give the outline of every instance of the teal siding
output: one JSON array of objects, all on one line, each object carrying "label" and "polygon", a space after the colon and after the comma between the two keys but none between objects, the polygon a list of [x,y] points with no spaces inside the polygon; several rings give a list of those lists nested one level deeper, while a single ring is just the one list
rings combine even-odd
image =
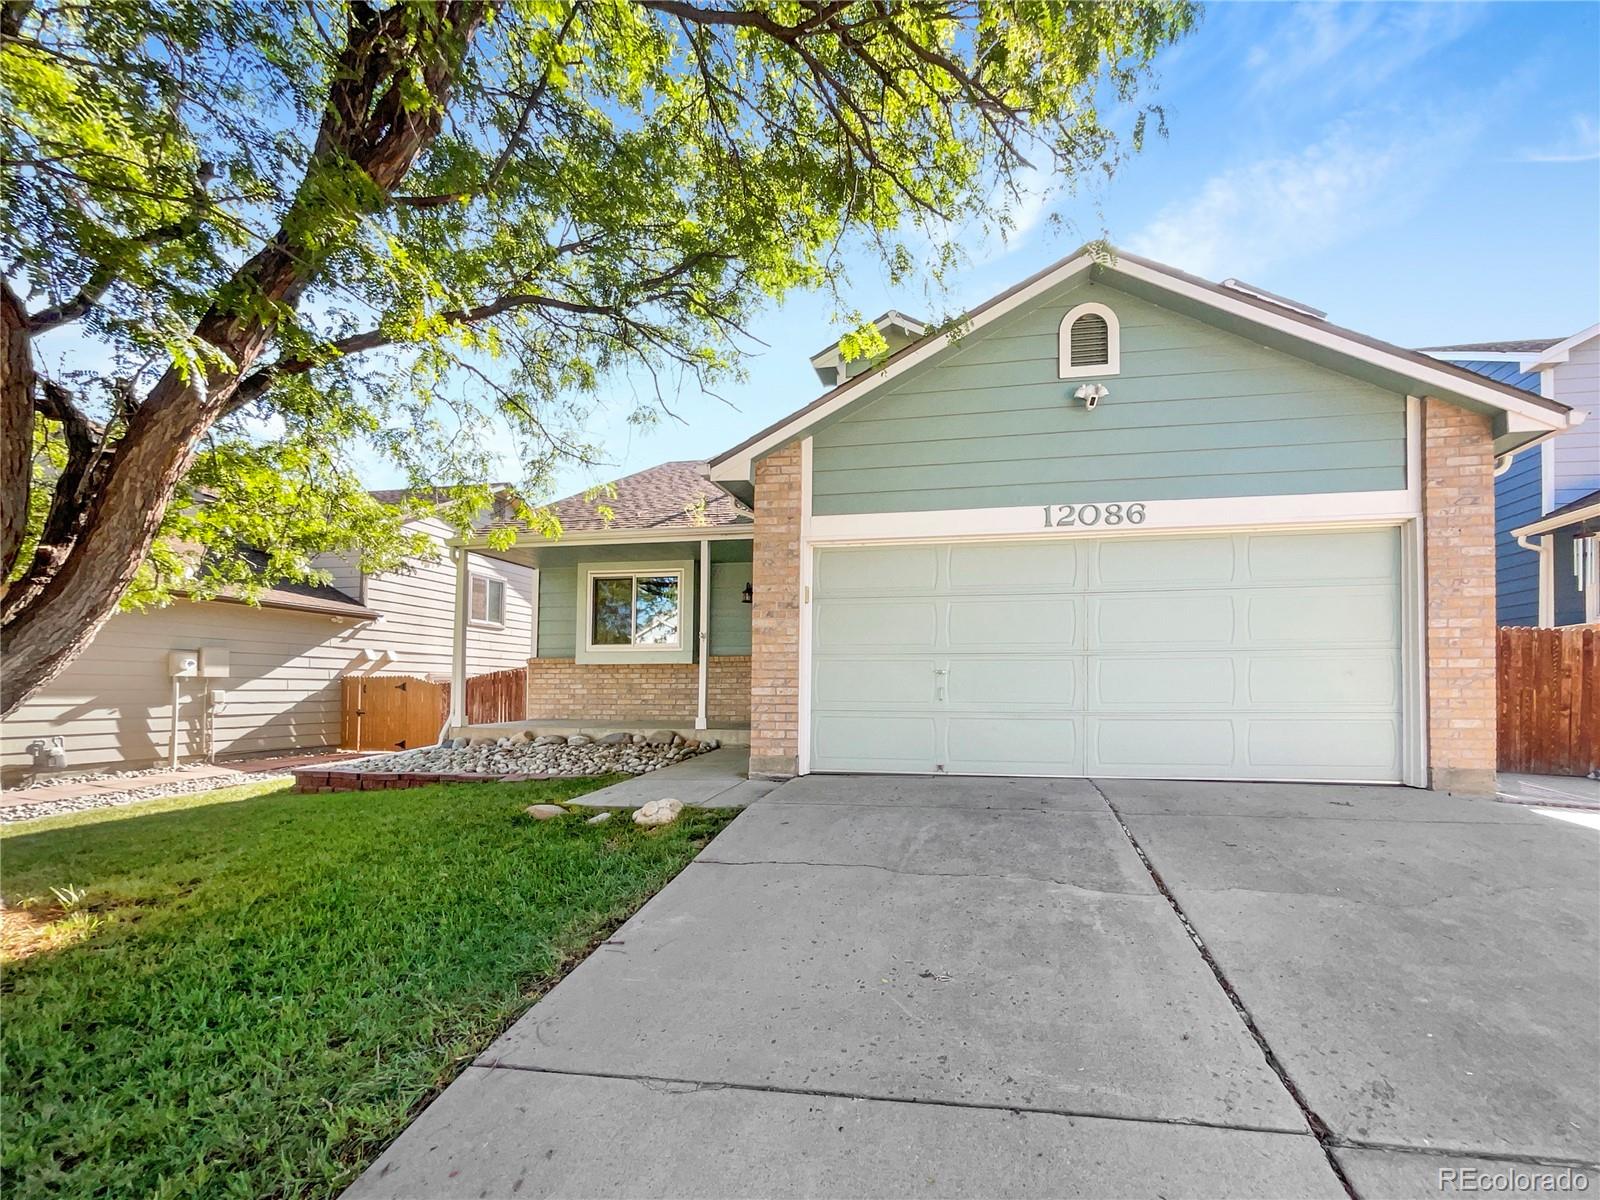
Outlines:
[{"label": "teal siding", "polygon": [[[577,621],[577,593],[580,564],[691,558],[695,563],[696,593],[700,585],[698,566],[699,544],[695,542],[598,546],[555,546],[536,550],[539,586],[538,658],[573,658],[576,651]],[[742,540],[712,542],[711,635],[712,655],[748,655],[751,650],[751,606],[742,603],[742,590],[751,578],[751,542]]]},{"label": "teal siding", "polygon": [[[819,515],[1073,503],[1399,489],[1405,486],[1405,397],[1263,347],[1103,285],[1079,281],[1062,288],[960,342],[814,433],[813,511]],[[1120,320],[1121,372],[1103,380],[1110,393],[1092,414],[1070,395],[1085,380],[1057,378],[1057,330],[1071,306],[1092,299],[1111,306]]]},{"label": "teal siding", "polygon": [[711,567],[710,616],[710,652],[712,656],[733,655],[747,655],[751,654],[752,606],[743,602],[743,589],[752,579],[752,565],[748,562],[713,563]]}]

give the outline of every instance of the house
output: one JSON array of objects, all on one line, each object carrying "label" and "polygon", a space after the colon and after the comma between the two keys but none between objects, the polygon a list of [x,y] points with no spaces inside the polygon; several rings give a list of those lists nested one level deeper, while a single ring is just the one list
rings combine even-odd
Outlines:
[{"label": "house", "polygon": [[[461,545],[537,571],[538,635],[530,669],[530,717],[735,724],[748,712],[752,772],[776,777],[825,771],[1402,782],[1477,793],[1493,788],[1495,761],[1493,473],[1497,461],[1566,430],[1582,416],[1561,402],[1331,324],[1321,312],[1234,280],[1213,284],[1140,257],[1083,249],[937,330],[903,317],[888,358],[855,370],[829,349],[812,360],[832,386],[813,402],[706,463],[671,463],[619,482],[610,520],[581,511],[558,542],[527,529],[504,551],[467,538]],[[457,592],[456,630],[464,629],[465,580]]]},{"label": "house", "polygon": [[[330,556],[317,562],[331,577],[326,586],[283,584],[267,588],[255,606],[228,597],[205,601],[179,600],[163,608],[116,614],[67,668],[5,720],[0,736],[1,764],[8,782],[30,773],[33,761],[26,748],[37,739],[62,736],[71,769],[141,768],[169,760],[176,725],[178,759],[224,758],[339,745],[341,725],[341,677],[359,673],[403,673],[448,679],[451,665],[451,623],[457,573],[449,558],[450,525],[427,515],[407,525],[428,535],[440,554],[434,561],[414,560],[402,571],[369,576],[350,560]],[[524,665],[532,643],[533,577],[528,568],[471,554],[462,559],[468,599],[465,664],[469,675]],[[207,669],[225,674],[173,680],[168,661],[174,650],[204,654]],[[393,503],[399,495],[378,493],[378,498]]]},{"label": "house", "polygon": [[1499,464],[1496,483],[1497,614],[1500,625],[1554,626],[1594,621],[1593,591],[1586,586],[1585,541],[1558,528],[1530,543],[1524,530],[1600,489],[1600,324],[1567,338],[1493,342],[1429,348],[1426,353],[1562,403],[1586,415],[1584,423],[1558,439],[1543,441]]}]

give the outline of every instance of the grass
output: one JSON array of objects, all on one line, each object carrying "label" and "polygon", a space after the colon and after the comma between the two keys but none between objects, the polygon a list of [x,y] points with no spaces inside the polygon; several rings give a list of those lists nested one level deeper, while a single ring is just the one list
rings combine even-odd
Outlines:
[{"label": "grass", "polygon": [[622,819],[592,828],[575,817],[536,824],[521,813],[528,803],[567,800],[607,780],[434,786],[402,791],[295,796],[280,783],[38,820],[0,832],[0,861],[12,952],[0,984],[4,1059],[0,1162],[6,1196],[333,1196],[350,1183],[431,1097],[573,963],[683,867],[732,814],[688,809],[675,824],[647,832]]}]

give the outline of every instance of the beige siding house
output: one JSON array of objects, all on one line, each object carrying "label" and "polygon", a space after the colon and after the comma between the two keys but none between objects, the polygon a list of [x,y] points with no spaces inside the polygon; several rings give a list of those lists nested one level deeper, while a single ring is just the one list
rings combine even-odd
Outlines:
[{"label": "beige siding house", "polygon": [[[177,602],[163,609],[116,615],[69,668],[3,723],[0,765],[8,782],[32,769],[26,747],[38,738],[63,737],[71,769],[139,768],[167,760],[173,732],[173,689],[167,661],[172,650],[225,649],[229,667],[226,678],[182,680],[178,691],[177,749],[180,759],[237,757],[278,751],[336,746],[339,742],[341,677],[361,673],[401,673],[448,679],[451,665],[451,628],[455,574],[445,543],[452,531],[444,522],[426,518],[416,524],[432,536],[440,553],[434,561],[415,560],[407,570],[368,577],[353,563],[332,558],[318,564],[331,575],[327,587],[271,588],[258,607],[233,601]],[[531,651],[536,573],[528,567],[470,555],[468,577],[481,579],[482,617],[468,624],[466,644],[469,675],[524,665]]]}]

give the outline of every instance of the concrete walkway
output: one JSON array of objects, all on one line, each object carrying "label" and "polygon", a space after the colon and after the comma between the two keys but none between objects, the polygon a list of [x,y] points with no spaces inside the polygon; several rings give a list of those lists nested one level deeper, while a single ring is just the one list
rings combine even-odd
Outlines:
[{"label": "concrete walkway", "polygon": [[764,796],[780,785],[768,781],[748,779],[749,750],[742,746],[727,746],[618,783],[580,797],[569,803],[600,808],[638,808],[653,800],[675,798],[692,807],[742,808]]},{"label": "concrete walkway", "polygon": [[783,786],[741,815],[702,855],[476,1061],[351,1189],[349,1197],[726,1196],[1438,1196],[1442,1171],[1587,1170],[1600,1157],[1599,836],[1521,808],[1383,788],[971,779],[809,777]]},{"label": "concrete walkway", "polygon": [[1501,799],[1520,804],[1569,805],[1588,807],[1600,810],[1600,781],[1577,777],[1503,773],[1499,777],[1499,794]]}]

